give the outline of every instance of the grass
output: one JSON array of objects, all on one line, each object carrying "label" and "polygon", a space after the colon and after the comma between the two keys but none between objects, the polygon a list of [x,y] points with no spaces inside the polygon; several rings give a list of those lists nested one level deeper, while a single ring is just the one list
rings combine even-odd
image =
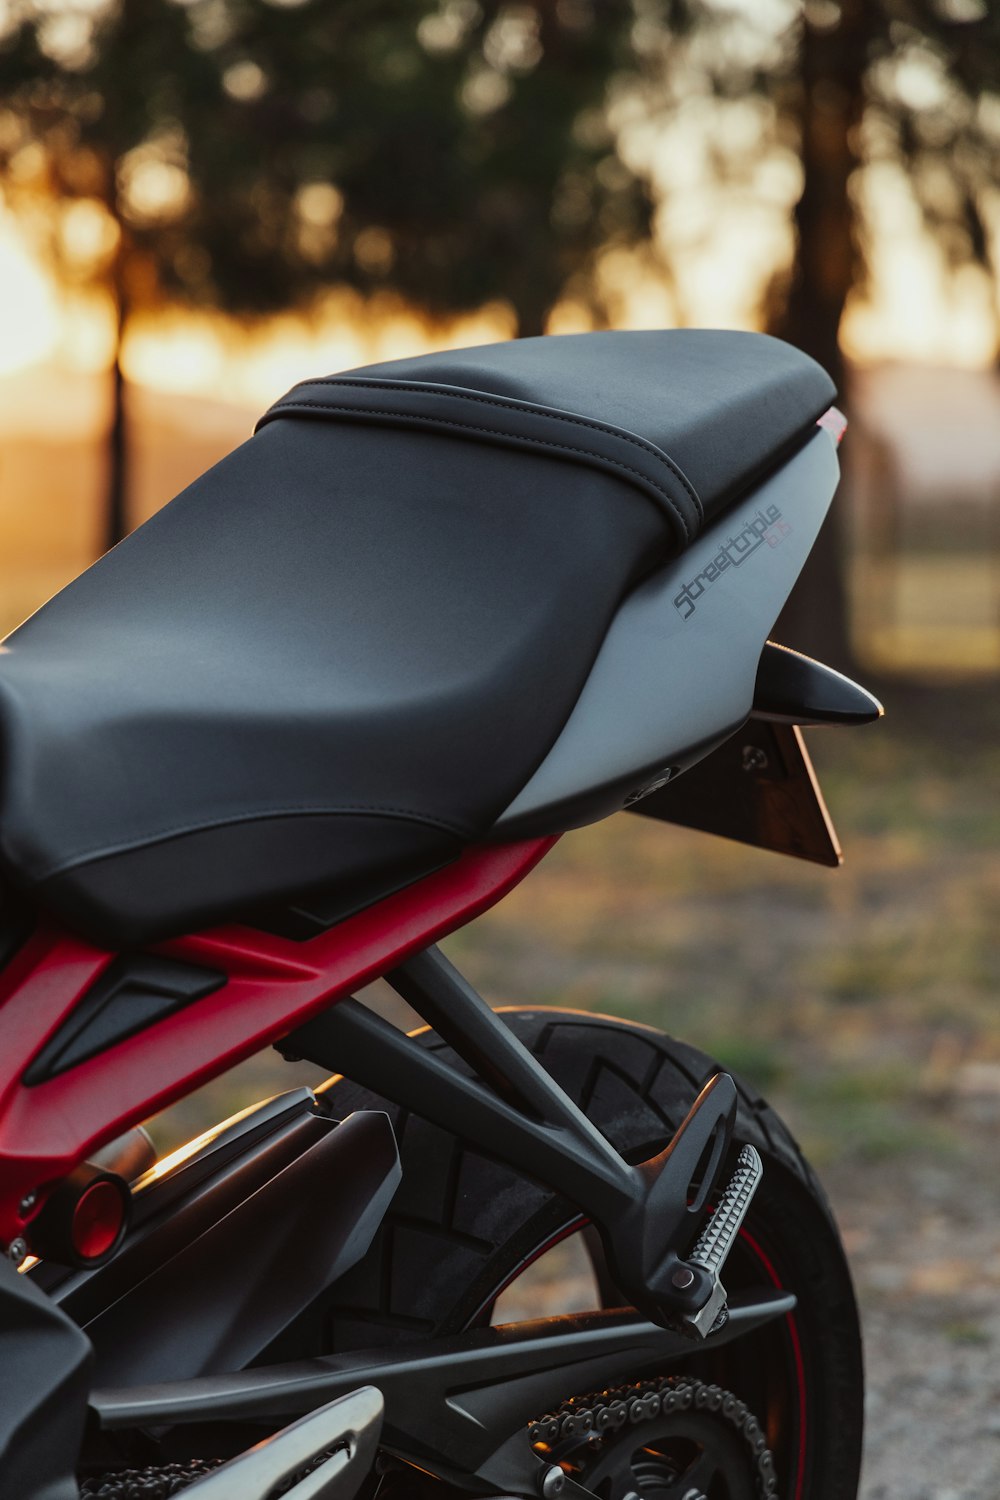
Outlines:
[{"label": "grass", "polygon": [[992,1342],[991,1334],[979,1324],[964,1320],[956,1320],[946,1324],[943,1329],[944,1336],[954,1345],[970,1347],[986,1347]]},{"label": "grass", "polygon": [[[1000,703],[983,687],[917,688],[886,684],[887,720],[866,730],[817,733],[809,741],[846,854],[845,867],[836,872],[627,815],[566,836],[534,875],[491,912],[444,943],[446,950],[494,1004],[558,1004],[600,1011],[658,1026],[703,1047],[773,1097],[813,1154],[824,1161],[871,1160],[917,1149],[947,1155],[951,1140],[944,1106],[964,1065],[1000,1059],[1000,942]],[[292,1082],[290,1070],[276,1059],[257,1059],[173,1112],[158,1130],[164,1142]]]}]

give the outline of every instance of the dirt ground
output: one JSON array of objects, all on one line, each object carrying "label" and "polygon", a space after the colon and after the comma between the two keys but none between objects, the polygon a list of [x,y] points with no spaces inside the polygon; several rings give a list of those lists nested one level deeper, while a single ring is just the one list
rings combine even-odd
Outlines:
[{"label": "dirt ground", "polygon": [[[911,690],[883,687],[889,714],[880,727],[815,735],[810,741],[847,856],[836,873],[625,815],[566,838],[533,876],[490,914],[443,945],[493,1003],[561,1004],[633,1017],[695,1042],[756,1082],[787,1118],[824,1178],[843,1230],[863,1306],[868,1368],[868,1436],[864,1500],[998,1500],[1000,1493],[1000,705],[995,689]],[[160,1140],[171,1141],[292,1080],[288,1069],[262,1057],[173,1112],[159,1127]]]},{"label": "dirt ground", "polygon": [[840,1167],[825,1174],[848,1247],[862,1306],[868,1379],[866,1457],[862,1495],[868,1500],[994,1500],[1000,1493],[1000,1265],[999,1176],[990,1136],[1000,1122],[1000,1108],[983,1132],[969,1119],[967,1137],[946,1166],[923,1155],[874,1166],[862,1174]]}]

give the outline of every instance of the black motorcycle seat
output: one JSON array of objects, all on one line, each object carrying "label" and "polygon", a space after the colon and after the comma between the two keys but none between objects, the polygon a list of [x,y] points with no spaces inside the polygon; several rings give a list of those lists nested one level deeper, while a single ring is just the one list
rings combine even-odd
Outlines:
[{"label": "black motorcycle seat", "polygon": [[525,339],[392,361],[297,385],[270,410],[258,426],[291,414],[467,434],[475,439],[553,453],[605,469],[640,487],[661,508],[679,550],[776,462],[783,448],[797,441],[835,397],[833,383],[818,365],[792,346],[762,335],[704,329],[614,332]]},{"label": "black motorcycle seat", "polygon": [[[382,366],[294,391],[270,412],[258,432],[30,618],[0,650],[0,860],[8,877],[93,940],[122,947],[224,919],[251,919],[258,910],[322,888],[336,915],[442,865],[484,834],[534,771],[569,716],[617,607],[633,584],[806,434],[833,392],[814,363],[775,341],[748,334],[669,332],[536,340]],[[461,386],[494,394],[501,420],[469,423],[412,385]],[[343,394],[348,379],[369,398],[371,382],[406,387],[380,392],[377,409]],[[699,498],[677,508],[675,466]],[[579,421],[581,442],[550,435]],[[335,393],[337,411],[303,404]],[[632,402],[634,433],[619,430]],[[645,446],[624,460],[632,436]]]}]

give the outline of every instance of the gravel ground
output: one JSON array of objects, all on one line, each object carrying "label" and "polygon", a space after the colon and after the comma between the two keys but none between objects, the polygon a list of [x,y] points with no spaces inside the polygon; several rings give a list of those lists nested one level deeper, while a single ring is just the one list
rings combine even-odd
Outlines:
[{"label": "gravel ground", "polygon": [[957,1100],[952,1123],[962,1142],[946,1165],[927,1156],[869,1166],[865,1171],[836,1168],[824,1174],[844,1235],[858,1287],[866,1339],[867,1411],[866,1457],[862,1493],[864,1500],[995,1500],[1000,1494],[1000,1195],[1000,1158],[994,1143],[1000,1119],[1000,1093],[989,1100]]}]

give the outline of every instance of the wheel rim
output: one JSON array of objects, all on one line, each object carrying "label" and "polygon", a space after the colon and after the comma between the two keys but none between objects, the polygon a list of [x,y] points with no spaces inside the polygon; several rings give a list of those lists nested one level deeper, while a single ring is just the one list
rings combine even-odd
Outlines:
[{"label": "wheel rim", "polygon": [[622,1432],[591,1465],[583,1461],[578,1479],[604,1500],[625,1500],[628,1495],[638,1495],[643,1500],[756,1500],[756,1468],[753,1457],[736,1433],[724,1427],[717,1416],[707,1412],[691,1411],[656,1420],[641,1432]]}]

